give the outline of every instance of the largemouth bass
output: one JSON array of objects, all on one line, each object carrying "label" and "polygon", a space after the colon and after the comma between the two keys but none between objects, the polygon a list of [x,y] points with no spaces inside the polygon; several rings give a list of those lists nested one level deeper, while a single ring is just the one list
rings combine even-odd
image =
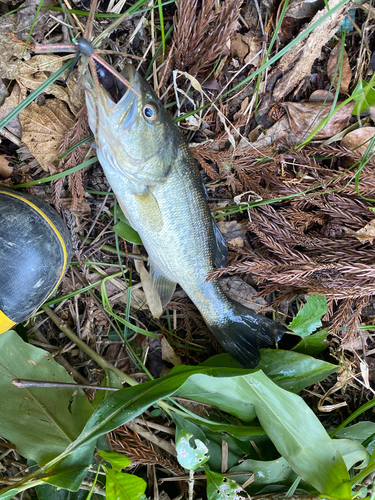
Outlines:
[{"label": "largemouth bass", "polygon": [[123,74],[137,95],[130,89],[120,89],[120,99],[116,102],[115,91],[109,90],[111,78],[108,74],[107,82],[100,85],[102,96],[99,100],[91,75],[87,74],[84,79],[90,127],[95,135],[98,157],[110,184],[126,217],[139,234],[148,253],[153,282],[158,291],[164,306],[169,302],[178,283],[198,308],[208,327],[228,353],[244,367],[256,367],[260,357],[258,348],[274,344],[286,331],[282,325],[252,312],[247,308],[228,299],[221,289],[217,280],[206,281],[207,275],[216,267],[221,267],[227,253],[225,242],[211,215],[207,202],[205,189],[197,166],[186,141],[148,83],[134,70],[133,66],[127,65]]}]

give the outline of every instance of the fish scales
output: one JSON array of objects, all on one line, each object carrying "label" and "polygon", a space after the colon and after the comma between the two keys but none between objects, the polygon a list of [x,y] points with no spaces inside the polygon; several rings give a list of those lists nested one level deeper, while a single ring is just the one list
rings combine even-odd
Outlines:
[{"label": "fish scales", "polygon": [[281,325],[251,311],[240,304],[227,298],[216,279],[206,282],[207,276],[216,266],[221,265],[226,254],[225,243],[213,220],[207,203],[205,189],[196,163],[184,138],[147,82],[142,79],[132,66],[128,65],[123,73],[140,98],[130,90],[123,89],[121,99],[116,104],[102,85],[102,99],[98,99],[93,82],[88,73],[84,80],[90,125],[95,135],[98,157],[103,169],[124,213],[133,227],[137,230],[148,253],[155,285],[159,292],[164,306],[169,302],[177,282],[181,286],[200,311],[207,325],[223,346],[243,367],[255,367],[259,360],[258,348],[275,343],[285,331]]}]

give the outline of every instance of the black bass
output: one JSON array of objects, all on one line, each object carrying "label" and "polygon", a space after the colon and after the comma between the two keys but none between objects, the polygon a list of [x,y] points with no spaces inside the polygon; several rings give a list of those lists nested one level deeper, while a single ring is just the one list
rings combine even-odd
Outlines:
[{"label": "black bass", "polygon": [[207,276],[215,267],[221,267],[227,253],[225,242],[212,217],[207,203],[206,194],[198,168],[186,141],[148,83],[128,64],[123,73],[133,90],[123,88],[117,103],[113,92],[108,91],[109,85],[99,87],[103,96],[99,99],[90,74],[85,75],[84,82],[90,126],[95,136],[99,161],[124,213],[133,227],[138,232],[149,255],[151,274],[164,306],[169,302],[178,283],[198,308],[209,328],[227,352],[235,358],[243,367],[256,367],[260,357],[258,348],[274,344],[286,332],[282,325],[252,312],[247,308],[228,299],[221,289],[217,280],[206,281]]}]

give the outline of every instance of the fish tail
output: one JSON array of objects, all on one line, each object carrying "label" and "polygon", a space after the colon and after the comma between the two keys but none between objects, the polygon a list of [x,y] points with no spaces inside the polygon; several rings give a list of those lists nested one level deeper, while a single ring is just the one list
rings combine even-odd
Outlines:
[{"label": "fish tail", "polygon": [[240,364],[245,368],[255,368],[259,362],[260,358],[259,348],[275,345],[276,342],[281,339],[286,330],[281,324],[267,318],[260,314],[256,314],[236,301],[231,301],[232,309],[222,318],[218,322],[212,323],[207,322],[207,325],[225,350]]}]

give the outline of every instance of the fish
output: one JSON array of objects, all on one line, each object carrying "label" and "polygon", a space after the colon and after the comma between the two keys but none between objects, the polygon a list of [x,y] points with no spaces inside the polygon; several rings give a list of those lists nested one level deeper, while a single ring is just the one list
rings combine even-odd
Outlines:
[{"label": "fish", "polygon": [[164,308],[172,297],[178,283],[200,312],[207,326],[225,350],[244,368],[255,368],[260,360],[259,348],[274,345],[286,331],[283,325],[253,312],[239,303],[229,299],[223,292],[217,279],[207,279],[211,272],[225,263],[228,252],[224,239],[213,218],[208,205],[207,194],[198,167],[187,142],[151,87],[130,64],[125,66],[123,73],[131,88],[122,88],[119,101],[110,89],[114,82],[100,83],[100,100],[97,88],[89,72],[83,78],[90,127],[95,136],[98,158],[107,178],[128,221],[139,234],[149,257],[150,273]]}]

